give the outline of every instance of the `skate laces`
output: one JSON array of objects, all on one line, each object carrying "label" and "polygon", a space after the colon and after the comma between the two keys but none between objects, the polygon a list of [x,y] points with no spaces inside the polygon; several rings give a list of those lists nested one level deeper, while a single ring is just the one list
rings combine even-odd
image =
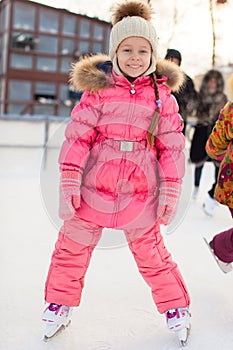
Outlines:
[{"label": "skate laces", "polygon": [[45,310],[42,317],[42,320],[48,323],[52,323],[56,322],[60,319],[67,318],[69,315],[71,308],[68,306],[63,305],[59,304],[51,303]]},{"label": "skate laces", "polygon": [[180,332],[184,329],[188,328],[190,316],[191,316],[189,312],[188,308],[172,308],[174,309],[169,309],[166,313],[166,318],[168,329],[169,329],[176,332]]}]

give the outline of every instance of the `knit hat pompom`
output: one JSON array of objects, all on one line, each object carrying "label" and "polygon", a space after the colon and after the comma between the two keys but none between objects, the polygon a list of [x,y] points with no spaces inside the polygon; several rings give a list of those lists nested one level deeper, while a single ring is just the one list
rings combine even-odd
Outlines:
[{"label": "knit hat pompom", "polygon": [[151,21],[152,17],[152,10],[149,4],[145,2],[137,1],[127,1],[121,4],[116,4],[116,5],[112,7],[112,12],[113,12],[111,21],[113,26],[114,25],[120,21],[125,17],[130,16],[130,17],[134,16],[138,16],[143,18],[148,21]]},{"label": "knit hat pompom", "polygon": [[123,40],[129,37],[141,37],[146,39],[150,44],[152,49],[151,60],[151,64],[148,70],[143,75],[148,75],[155,71],[156,67],[157,51],[157,37],[155,29],[151,22],[152,16],[152,10],[149,4],[143,0],[127,0],[122,3],[117,5],[112,8],[112,22],[113,26],[110,34],[109,51],[109,55],[113,63],[113,67],[116,73],[120,75],[122,74],[118,66],[116,54],[118,47]]}]

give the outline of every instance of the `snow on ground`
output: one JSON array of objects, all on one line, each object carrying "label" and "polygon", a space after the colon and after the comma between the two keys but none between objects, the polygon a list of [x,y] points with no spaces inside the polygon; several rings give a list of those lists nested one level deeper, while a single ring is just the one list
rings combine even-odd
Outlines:
[{"label": "snow on ground", "polygon": [[[158,313],[153,303],[149,288],[139,274],[135,263],[121,233],[116,240],[117,232],[109,232],[110,241],[101,241],[94,253],[86,278],[86,282],[80,307],[74,310],[72,323],[65,331],[48,343],[42,342],[43,328],[41,317],[44,307],[43,290],[51,253],[57,236],[57,223],[48,213],[42,192],[47,192],[45,170],[41,172],[42,156],[42,149],[17,149],[9,148],[0,148],[1,167],[0,172],[1,215],[0,226],[1,233],[0,240],[1,252],[0,259],[1,293],[0,304],[1,311],[0,330],[0,350],[7,350],[140,350],[171,350],[179,348],[175,335],[167,330],[164,317]],[[232,221],[226,207],[219,205],[216,209],[214,218],[209,218],[202,212],[202,203],[212,182],[213,168],[211,163],[206,164],[201,185],[201,194],[195,202],[190,199],[193,169],[188,162],[184,193],[186,197],[187,211],[184,206],[180,209],[186,214],[169,235],[164,233],[166,245],[179,265],[191,294],[192,330],[187,350],[220,350],[218,349],[231,350],[233,342],[233,303],[232,296],[233,274],[222,274],[203,241],[203,235],[209,239],[216,233],[231,227]],[[56,150],[48,152],[49,165],[56,168]],[[54,171],[54,179],[48,176],[48,181],[53,189],[57,179]],[[51,188],[51,203],[57,200]]]}]

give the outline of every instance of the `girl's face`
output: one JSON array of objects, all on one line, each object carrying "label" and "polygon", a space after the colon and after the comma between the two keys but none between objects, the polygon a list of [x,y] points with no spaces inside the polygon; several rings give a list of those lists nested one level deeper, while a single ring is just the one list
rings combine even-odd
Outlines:
[{"label": "girl's face", "polygon": [[215,78],[211,78],[208,82],[208,89],[210,93],[215,93],[215,92],[217,88],[217,82]]},{"label": "girl's face", "polygon": [[118,64],[121,71],[126,75],[135,78],[142,75],[149,67],[151,63],[151,55],[152,51],[150,43],[145,39],[141,37],[128,37],[121,42],[117,50],[117,54]]}]

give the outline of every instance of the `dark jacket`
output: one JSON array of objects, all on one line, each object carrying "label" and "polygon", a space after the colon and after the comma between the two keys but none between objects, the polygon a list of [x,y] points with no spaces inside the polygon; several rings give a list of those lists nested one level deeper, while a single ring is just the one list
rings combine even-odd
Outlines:
[{"label": "dark jacket", "polygon": [[197,105],[198,97],[198,95],[193,82],[191,78],[187,75],[185,73],[185,78],[186,78],[185,82],[179,91],[180,92],[174,92],[173,94],[175,97],[178,103],[179,107],[179,112],[181,115],[184,121],[186,121],[187,117],[191,115],[194,111]]},{"label": "dark jacket", "polygon": [[[199,93],[198,94],[197,119],[197,125],[196,125],[191,145],[190,154],[190,159],[193,163],[201,165],[207,160],[209,160],[208,156],[205,149],[206,142],[217,119],[220,111],[223,108],[227,101],[227,97],[224,93],[224,82],[222,74],[218,71],[212,69],[206,73],[202,81]],[[212,78],[216,79],[217,85],[215,92],[210,92],[208,87],[208,83]]]}]

